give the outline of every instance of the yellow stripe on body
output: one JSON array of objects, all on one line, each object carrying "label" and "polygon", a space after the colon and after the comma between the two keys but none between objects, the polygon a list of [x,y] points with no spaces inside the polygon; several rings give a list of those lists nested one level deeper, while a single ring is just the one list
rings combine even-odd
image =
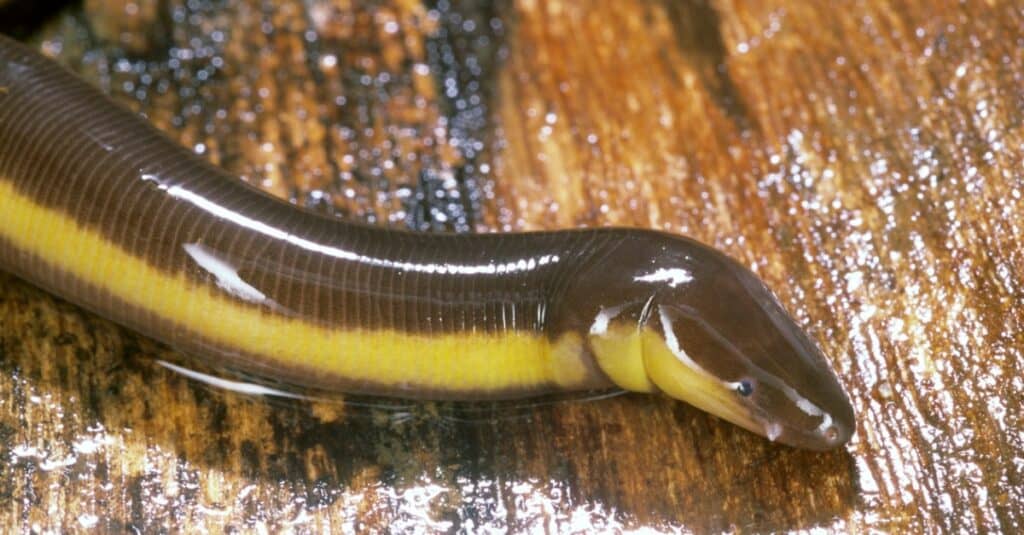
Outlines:
[{"label": "yellow stripe on body", "polygon": [[0,234],[15,246],[82,281],[105,290],[127,304],[152,312],[208,341],[262,357],[258,364],[303,368],[319,376],[314,384],[323,384],[323,378],[338,377],[345,383],[365,382],[394,387],[396,392],[407,388],[412,396],[417,388],[433,391],[469,392],[530,390],[553,384],[569,387],[583,385],[589,373],[580,357],[582,353],[581,337],[569,332],[552,344],[546,337],[514,332],[499,334],[454,333],[438,335],[412,334],[394,330],[364,330],[330,329],[295,319],[274,315],[235,302],[214,289],[187,279],[184,275],[165,272],[126,251],[61,212],[39,205],[17,191],[11,182],[0,178]]},{"label": "yellow stripe on body", "polygon": [[653,392],[657,389],[648,376],[643,359],[643,344],[641,332],[636,325],[629,322],[616,322],[604,332],[599,334],[591,334],[588,338],[596,361],[603,372],[618,386],[626,390],[636,392]]},{"label": "yellow stripe on body", "polygon": [[617,386],[634,392],[654,392],[659,390],[673,398],[684,401],[698,408],[757,433],[764,434],[764,428],[741,403],[736,392],[726,386],[725,382],[703,370],[689,365],[676,354],[666,341],[665,336],[649,327],[638,328],[634,320],[613,321],[599,332],[589,334],[589,343],[599,367]]},{"label": "yellow stripe on body", "polygon": [[659,389],[670,397],[684,401],[704,411],[731,422],[757,434],[765,434],[764,428],[753,415],[750,410],[743,405],[735,391],[726,387],[724,381],[699,368],[695,368],[680,359],[669,346],[662,335],[650,329],[644,329],[640,335],[644,366],[650,379]]}]

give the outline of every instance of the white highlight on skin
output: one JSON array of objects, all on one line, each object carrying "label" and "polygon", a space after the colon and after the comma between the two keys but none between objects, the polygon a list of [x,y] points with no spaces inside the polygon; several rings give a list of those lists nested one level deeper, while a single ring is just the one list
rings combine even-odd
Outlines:
[{"label": "white highlight on skin", "polygon": [[162,366],[190,378],[207,384],[211,386],[247,395],[264,395],[275,396],[298,399],[304,399],[301,396],[255,384],[228,380],[220,378],[185,368],[159,359],[157,363]]},{"label": "white highlight on skin", "polygon": [[695,362],[689,356],[681,347],[672,327],[671,320],[668,315],[666,307],[659,305],[659,315],[664,333],[664,337],[666,345],[679,361],[690,368],[708,377],[714,377],[708,372]]},{"label": "white highlight on skin", "polygon": [[670,287],[674,288],[678,285],[687,283],[693,281],[693,276],[688,270],[681,268],[660,268],[650,273],[634,277],[634,282],[647,282],[652,283],[667,282]]},{"label": "white highlight on skin", "polygon": [[[814,417],[821,417],[822,421],[816,429],[817,433],[824,435],[833,424],[833,420],[831,416],[816,405],[800,395],[791,387],[784,385],[780,385],[783,393],[795,403],[797,407],[809,416]],[[773,434],[776,438],[782,431],[781,425],[776,422],[770,422],[765,424],[765,429],[767,437],[774,441]],[[731,383],[724,383],[729,387],[735,389],[741,385],[738,381]]]},{"label": "white highlight on skin", "polygon": [[830,414],[824,412],[822,422],[816,430],[819,434],[825,435],[832,426],[832,418]]},{"label": "white highlight on skin", "polygon": [[188,243],[183,245],[184,250],[189,254],[198,265],[216,277],[218,286],[234,296],[253,303],[264,304],[270,301],[263,293],[243,280],[238,274],[238,270],[214,251],[198,243]]},{"label": "white highlight on skin", "polygon": [[[611,321],[613,320],[627,308],[636,303],[627,303],[616,306],[601,308],[594,320],[589,331],[589,335],[602,336],[606,334]],[[649,314],[656,295],[651,295],[644,304],[640,313],[639,324],[644,325]]]},{"label": "white highlight on skin", "polygon": [[789,398],[794,401],[798,408],[807,414],[812,417],[822,417],[822,421],[816,429],[817,432],[824,435],[832,425],[833,421],[831,415],[825,412],[819,407],[805,398],[799,395],[793,388],[786,386],[783,390]]},{"label": "white highlight on skin", "polygon": [[640,315],[640,324],[645,326],[649,316],[651,308],[655,300],[656,294],[652,294],[643,305]]},{"label": "white highlight on skin", "polygon": [[560,262],[561,258],[556,254],[547,254],[536,257],[521,258],[500,264],[491,263],[481,264],[458,264],[420,263],[373,257],[317,242],[293,234],[283,229],[274,227],[218,204],[179,185],[169,185],[164,183],[158,175],[144,174],[139,178],[154,183],[172,197],[186,201],[216,216],[265,235],[288,243],[306,250],[323,254],[333,257],[404,271],[445,274],[487,274],[500,275],[505,273],[531,271],[543,266]]},{"label": "white highlight on skin", "polygon": [[606,334],[610,321],[620,314],[625,307],[625,305],[613,306],[615,307],[602,308],[598,313],[589,331],[590,335],[602,336]]},{"label": "white highlight on skin", "polygon": [[[675,356],[684,364],[694,370],[709,376],[713,376],[693,361],[681,347],[671,326],[671,320],[668,315],[665,307],[659,306],[659,314],[663,328],[666,345]],[[781,389],[797,406],[801,410],[812,417],[821,417],[822,421],[816,429],[817,434],[825,435],[833,423],[832,416],[799,394],[790,386],[781,383]],[[778,422],[766,422],[765,427],[765,434],[772,442],[781,435],[783,428]],[[725,386],[734,390],[739,387],[740,382],[722,382]]]}]

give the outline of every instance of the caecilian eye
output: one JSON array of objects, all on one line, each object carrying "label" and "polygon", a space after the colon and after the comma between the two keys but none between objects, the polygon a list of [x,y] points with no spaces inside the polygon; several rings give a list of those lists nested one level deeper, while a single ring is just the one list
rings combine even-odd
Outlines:
[{"label": "caecilian eye", "polygon": [[736,385],[736,392],[740,395],[744,397],[749,397],[753,392],[754,388],[752,382],[748,380],[740,380]]}]

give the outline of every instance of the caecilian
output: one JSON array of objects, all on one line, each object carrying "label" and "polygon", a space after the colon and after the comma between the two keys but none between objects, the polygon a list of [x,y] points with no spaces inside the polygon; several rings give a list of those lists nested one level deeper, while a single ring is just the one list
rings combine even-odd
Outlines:
[{"label": "caecilian", "polygon": [[799,447],[825,450],[845,443],[855,428],[852,407],[822,353],[754,274],[720,252],[687,238],[650,230],[614,228],[503,234],[425,234],[377,228],[319,215],[269,196],[198,157],[57,64],[13,40],[0,36],[0,267],[67,300],[214,365],[304,387],[409,398],[494,399],[610,388],[662,394],[679,399],[773,440]]}]

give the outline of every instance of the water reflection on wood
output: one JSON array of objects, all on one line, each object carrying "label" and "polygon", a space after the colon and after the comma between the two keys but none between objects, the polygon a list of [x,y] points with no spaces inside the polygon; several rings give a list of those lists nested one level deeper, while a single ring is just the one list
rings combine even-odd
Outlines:
[{"label": "water reflection on wood", "polygon": [[269,191],[339,216],[430,231],[492,231],[613,224],[641,225],[681,232],[718,246],[757,271],[823,346],[849,391],[860,419],[858,433],[847,449],[822,455],[779,447],[669,399],[630,395],[595,401],[500,409],[479,419],[450,404],[420,403],[375,409],[328,402],[269,401],[211,389],[159,366],[158,361],[190,362],[7,276],[0,285],[0,456],[0,495],[9,499],[0,524],[19,528],[290,528],[298,530],[583,530],[643,527],[694,531],[799,529],[823,526],[837,529],[1015,531],[1022,516],[1020,255],[1024,214],[1019,177],[1024,159],[1024,13],[1010,5],[863,2],[840,11],[827,2],[608,2],[584,7],[572,2],[384,2],[366,6],[338,0],[299,2],[90,0],[30,24],[0,18],[4,30],[19,32],[199,152]]}]

